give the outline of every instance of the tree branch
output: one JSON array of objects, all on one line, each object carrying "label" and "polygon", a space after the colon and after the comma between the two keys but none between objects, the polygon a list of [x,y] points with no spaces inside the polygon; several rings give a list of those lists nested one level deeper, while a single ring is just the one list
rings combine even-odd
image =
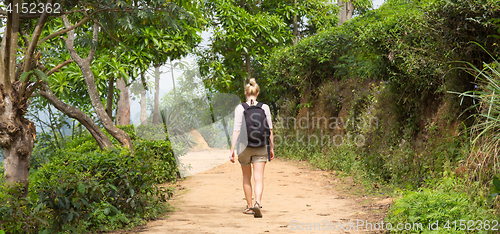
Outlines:
[{"label": "tree branch", "polygon": [[[83,59],[79,56],[74,48],[74,29],[75,27],[70,24],[66,16],[67,15],[64,15],[60,17],[62,18],[66,28],[72,30],[68,30],[68,37],[65,41],[66,47],[70,54],[73,59],[78,63],[83,62]],[[83,21],[83,20],[79,22],[79,23]]]},{"label": "tree branch", "polygon": [[[48,14],[45,10],[41,15],[33,32],[32,36],[31,41],[28,45],[24,58],[23,68],[22,69],[22,73],[25,72],[29,72],[30,69],[31,71],[31,61],[40,36],[48,18]],[[21,97],[24,96],[27,87],[30,79],[26,78],[22,83],[21,89],[19,94]],[[53,0],[48,0],[47,4],[51,4],[52,6]]]},{"label": "tree branch", "polygon": [[92,47],[88,55],[85,59],[89,64],[92,60],[96,52],[98,41],[99,26],[97,22],[94,22],[93,33],[93,49]]},{"label": "tree branch", "polygon": [[66,115],[78,121],[87,128],[87,129],[92,135],[97,142],[101,150],[103,150],[107,148],[111,148],[113,146],[110,140],[99,127],[93,121],[89,116],[79,109],[73,106],[67,104],[61,101],[57,96],[53,94],[50,88],[46,82],[41,82],[42,88],[39,93],[39,94],[45,98],[55,107]]},{"label": "tree branch", "polygon": [[0,81],[1,83],[5,83],[5,81],[3,81],[5,78],[5,63],[6,61],[4,60],[6,55],[6,41],[7,37],[4,33],[4,35],[2,38],[0,45]]},{"label": "tree branch", "polygon": [[36,81],[32,87],[28,87],[28,92],[27,90],[26,97],[29,98],[34,97],[36,96],[36,92],[34,95],[35,90],[41,85],[42,80],[38,80],[37,83]]},{"label": "tree branch", "polygon": [[74,62],[74,60],[73,59],[69,59],[60,64],[48,71],[47,76],[49,76],[68,64]]},{"label": "tree branch", "polygon": [[[31,41],[28,46],[24,59],[25,63],[24,64],[23,72],[27,72],[30,70],[31,60],[32,57],[34,53],[34,51],[37,45],[37,43],[48,18],[48,14],[45,10],[41,15],[33,32],[32,36]],[[48,0],[47,4],[52,4],[53,0]]]},{"label": "tree branch", "polygon": [[[38,45],[48,40],[53,38],[70,31],[80,26],[87,21],[94,15],[98,13],[103,11],[112,12],[120,12],[118,11],[126,12],[130,12],[134,10],[132,9],[126,9],[114,8],[106,9],[108,8],[105,8],[97,10],[84,18],[81,21],[74,25],[70,27],[66,27],[66,29],[61,30],[54,33],[44,38],[38,42]],[[66,13],[62,15],[60,16],[62,17],[67,15],[67,13]]]},{"label": "tree branch", "polygon": [[[82,19],[81,21],[76,24],[72,26],[66,26],[66,28],[62,30],[56,32],[42,39],[38,42],[38,46],[39,45],[48,40],[55,37],[65,33],[71,31],[80,26],[87,21],[95,14],[99,12],[103,11],[106,9],[102,9],[96,11]],[[67,18],[66,15],[62,15],[63,21],[65,17],[66,19],[67,22]]]},{"label": "tree branch", "polygon": [[29,36],[20,26],[20,32],[23,37],[22,38],[25,44],[28,45],[30,44],[29,37]]},{"label": "tree branch", "polygon": [[125,46],[130,49],[129,47],[123,44],[123,42],[118,39],[111,34],[98,20],[94,20],[95,23],[99,24],[99,25],[109,36],[120,44]]},{"label": "tree branch", "polygon": [[[20,21],[19,16],[19,12],[13,11],[8,13],[7,20],[7,25],[4,36],[7,38],[6,43],[4,54],[2,59],[7,63],[4,64],[5,70],[2,78],[5,86],[5,91],[8,93],[12,88],[12,84],[15,80],[15,74],[17,49],[18,41],[19,25]],[[20,4],[20,0],[13,0],[12,3],[13,5]]]}]

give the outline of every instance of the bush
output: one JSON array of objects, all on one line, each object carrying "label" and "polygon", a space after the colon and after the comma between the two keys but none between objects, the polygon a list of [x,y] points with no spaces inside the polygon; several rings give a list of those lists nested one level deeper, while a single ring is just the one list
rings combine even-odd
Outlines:
[{"label": "bush", "polygon": [[[481,232],[477,222],[479,220],[483,221],[489,220],[491,229],[495,224],[491,223],[494,219],[498,221],[494,215],[492,210],[485,208],[484,204],[480,204],[480,202],[468,195],[465,183],[460,179],[453,177],[445,177],[436,184],[426,188],[422,188],[417,191],[409,191],[404,193],[403,197],[395,202],[392,206],[385,221],[391,223],[393,228],[399,223],[406,224],[421,223],[424,231],[429,231],[429,225],[438,222],[439,226],[437,233],[470,233],[470,230],[463,230],[463,226],[460,228],[460,221],[464,220],[467,227],[471,226],[474,230],[471,232],[488,233],[483,227]],[[397,230],[394,228],[390,233],[415,233],[415,230]],[[472,224],[468,221],[470,220],[475,222]]]},{"label": "bush", "polygon": [[32,154],[30,164],[30,170],[35,170],[37,169],[49,161],[49,156],[53,154],[58,148],[54,142],[52,140],[53,137],[50,134],[44,133],[37,135],[37,138],[35,146],[32,152]]},{"label": "bush", "polygon": [[108,152],[75,153],[68,153],[56,158],[41,168],[31,179],[30,187],[32,200],[39,198],[39,202],[50,211],[51,216],[49,220],[50,226],[48,230],[52,232],[75,227],[84,228],[81,230],[104,230],[121,228],[136,218],[150,219],[162,211],[162,204],[172,194],[168,191],[155,186],[158,177],[148,162],[140,157],[131,156],[127,150],[113,150]]},{"label": "bush", "polygon": [[[355,147],[352,142],[349,141],[350,136],[343,136],[343,141],[341,145],[340,142],[333,143],[334,136],[329,138],[331,144],[327,144],[325,139],[324,145],[320,143],[314,144],[305,144],[305,142],[298,142],[293,139],[286,142],[275,141],[275,150],[278,154],[279,157],[295,160],[307,160],[314,166],[322,170],[332,170],[339,171],[346,174],[353,174],[363,169]],[[276,129],[275,135],[279,135],[282,140],[287,134],[289,138],[294,138],[296,134],[311,136],[316,136],[311,138],[311,143],[316,139],[321,139],[321,133],[307,133],[302,131],[296,132],[284,129]],[[307,141],[307,137],[305,137],[303,141]],[[323,135],[326,140],[327,137]]]},{"label": "bush", "polygon": [[178,176],[178,169],[175,158],[170,142],[165,141],[161,140],[150,141],[146,140],[136,140],[134,143],[135,157],[141,158],[146,164],[150,171],[148,172],[151,180],[155,181],[157,183],[163,183],[175,180]]},{"label": "bush", "polygon": [[[412,186],[419,186],[427,179],[442,172],[443,164],[448,161],[454,164],[463,159],[462,148],[467,148],[458,132],[472,123],[466,119],[474,112],[461,113],[472,104],[472,99],[453,98],[447,91],[463,92],[474,89],[474,76],[450,69],[463,64],[449,62],[463,60],[480,67],[483,60],[487,63],[493,61],[484,50],[470,41],[475,41],[489,51],[497,54],[500,41],[498,34],[498,20],[500,13],[497,0],[466,1],[462,0],[425,0],[421,1],[389,0],[378,9],[354,18],[342,25],[303,39],[297,45],[278,49],[264,62],[262,76],[270,86],[265,89],[275,94],[276,100],[283,99],[297,107],[318,99],[325,116],[336,116],[346,113],[355,119],[370,111],[382,124],[378,129],[365,133],[368,141],[361,157],[369,173],[388,182],[405,185],[404,180],[409,173],[412,177]],[[370,105],[371,96],[368,89],[363,90],[365,81],[383,81],[383,87],[375,105]],[[282,110],[292,109],[284,104]],[[355,129],[348,129],[353,134],[357,133]],[[430,131],[434,126],[437,132]]]},{"label": "bush", "polygon": [[158,187],[157,183],[163,183],[177,179],[178,171],[170,143],[163,140],[154,140],[150,141],[136,138],[132,126],[123,126],[125,130],[129,133],[133,141],[134,155],[130,153],[128,149],[117,148],[106,151],[100,151],[94,139],[88,134],[67,141],[63,149],[51,151],[45,151],[46,162],[30,175],[30,189],[28,197],[19,199],[19,188],[0,185],[0,214],[2,218],[0,222],[0,229],[10,233],[53,233],[70,231],[74,233],[80,233],[110,230],[141,224],[147,220],[155,218],[167,209],[166,202],[173,193],[171,188]]},{"label": "bush", "polygon": [[48,215],[48,210],[43,208],[42,204],[37,204],[30,199],[21,197],[24,186],[17,185],[11,186],[7,186],[2,182],[0,185],[0,218],[0,234],[2,230],[8,233],[36,233],[36,231],[41,225],[46,224],[45,219]]}]

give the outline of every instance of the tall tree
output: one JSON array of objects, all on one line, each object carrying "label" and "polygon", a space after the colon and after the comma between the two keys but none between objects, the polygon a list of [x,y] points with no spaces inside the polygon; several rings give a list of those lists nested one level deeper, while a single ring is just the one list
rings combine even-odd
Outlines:
[{"label": "tall tree", "polygon": [[211,88],[220,89],[242,90],[245,84],[245,80],[252,75],[252,63],[260,56],[267,54],[272,48],[286,43],[291,40],[291,34],[280,16],[259,10],[258,6],[249,1],[232,1],[214,0],[209,2],[207,6],[211,14],[211,21],[214,30],[211,47],[202,52],[199,62],[202,75],[211,77],[207,82]]},{"label": "tall tree", "polygon": [[[5,173],[5,180],[9,183],[14,183],[19,182],[24,184],[25,188],[25,195],[27,195],[29,169],[32,149],[34,145],[35,129],[33,123],[24,117],[29,105],[29,99],[33,91],[34,83],[25,75],[37,68],[34,59],[36,46],[45,24],[49,16],[48,11],[38,15],[38,21],[33,30],[31,39],[26,38],[23,50],[24,54],[22,62],[18,64],[18,56],[20,27],[21,22],[26,16],[21,17],[21,13],[19,9],[9,11],[7,8],[7,12],[1,12],[1,14],[7,17],[7,25],[2,40],[0,51],[0,146],[3,150]],[[8,1],[6,5],[15,6],[22,5],[20,0]],[[54,0],[49,0],[47,4],[53,4]],[[37,69],[36,73],[42,72]],[[21,74],[25,74],[22,78],[21,79]]]},{"label": "tall tree", "polygon": [[[130,124],[130,108],[126,109],[127,105],[129,106],[129,96],[128,87],[125,82],[129,75],[127,72],[132,67],[128,63],[127,57],[117,54],[121,52],[120,50],[116,50],[111,53],[110,56],[104,56],[98,60],[106,59],[105,66],[106,64],[107,70],[106,74],[108,81],[108,87],[106,101],[106,110],[110,118],[113,118],[112,114],[114,109],[115,104],[114,95],[117,89],[119,94],[116,103],[115,125],[126,125]],[[115,87],[115,81],[116,83],[116,90]]]},{"label": "tall tree", "polygon": [[339,12],[339,16],[338,25],[340,25],[347,21],[347,20],[351,19],[354,11],[354,5],[353,1],[339,0],[338,1],[338,5],[340,10]]},{"label": "tall tree", "polygon": [[130,89],[128,84],[127,86],[128,77],[125,76],[120,78],[116,81],[116,88],[119,90],[120,94],[118,98],[117,103],[116,117],[115,121],[117,125],[129,125],[130,123]]},{"label": "tall tree", "polygon": [[373,4],[372,0],[337,0],[337,3],[339,7],[338,17],[339,17],[338,23],[339,27],[341,25],[352,18],[354,14],[362,14],[366,12],[372,8]]},{"label": "tall tree", "polygon": [[153,116],[152,121],[153,125],[155,125],[159,124],[159,102],[160,82],[160,74],[161,76],[160,66],[159,64],[155,64],[154,66],[155,70],[155,92],[154,97],[153,112]]},{"label": "tall tree", "polygon": [[[257,79],[260,84],[265,84],[259,80],[260,64],[277,47],[289,45],[297,42],[302,37],[315,34],[317,31],[337,25],[337,6],[326,0],[302,0],[240,1],[210,0],[207,4],[207,10],[211,15],[211,24],[214,28],[214,33],[209,48],[200,51],[198,61],[202,75],[208,78],[204,81],[211,90],[235,93],[243,97],[243,89],[246,79],[253,77]],[[261,100],[265,101],[265,95],[261,95]]]},{"label": "tall tree", "polygon": [[140,119],[141,125],[147,125],[147,110],[146,95],[147,87],[146,89],[146,84],[145,71],[141,70],[141,76],[143,87],[140,92],[140,104],[141,108],[140,115]]},{"label": "tall tree", "polygon": [[[135,47],[140,49],[140,53],[135,53],[136,60],[134,61],[141,69],[141,78],[144,88],[141,92],[141,123],[147,124],[146,120],[147,118],[146,112],[147,108],[146,103],[146,93],[147,87],[145,84],[147,79],[145,73],[150,66],[154,66],[156,71],[158,69],[164,64],[173,59],[177,59],[188,54],[192,49],[196,45],[201,41],[201,36],[197,33],[201,32],[199,28],[185,26],[184,31],[178,30],[167,30],[150,27],[141,28],[135,36],[129,38],[128,42],[135,45]],[[159,107],[159,73],[155,73],[155,97],[154,106]],[[153,108],[153,123],[157,125],[159,118],[159,108]]]},{"label": "tall tree", "polygon": [[[65,44],[61,41],[54,43],[49,46],[43,48],[46,54],[51,57],[51,60],[44,61],[45,66],[49,67],[53,67],[47,74],[47,80],[41,82],[39,93],[42,98],[37,96],[32,98],[32,103],[36,104],[38,111],[45,111],[39,106],[47,107],[47,101],[63,113],[70,117],[75,119],[85,126],[96,140],[100,148],[104,149],[112,147],[112,143],[102,131],[98,125],[94,123],[92,106],[87,104],[91,102],[90,101],[85,83],[78,66],[69,58],[69,54],[63,55],[59,58],[54,58],[50,55],[64,51]],[[101,93],[106,92],[105,86],[107,81],[101,77],[106,75],[106,72],[97,73],[96,85]],[[98,60],[94,65],[98,71],[104,71],[103,66],[105,62]],[[100,99],[105,100],[102,95]],[[76,96],[81,98],[73,98]]]},{"label": "tall tree", "polygon": [[[91,69],[91,63],[96,51],[96,48],[98,40],[99,26],[96,21],[93,26],[93,37],[92,39],[94,46],[85,58],[80,57],[75,49],[74,44],[75,37],[74,36],[74,30],[70,30],[66,39],[62,39],[65,41],[66,47],[72,58],[82,71],[92,105],[99,119],[108,133],[120,142],[123,147],[133,149],[132,146],[131,140],[126,132],[116,127],[111,119],[106,112],[101,100],[95,84],[94,74]],[[73,26],[64,14],[62,17],[66,29],[71,29]]]},{"label": "tall tree", "polygon": [[[6,27],[1,40],[0,57],[0,146],[3,150],[5,173],[5,181],[9,183],[23,183],[25,188],[24,195],[27,195],[29,169],[31,154],[34,145],[35,131],[34,124],[25,118],[32,96],[41,90],[40,94],[50,98],[50,86],[44,85],[48,75],[74,61],[80,68],[84,76],[87,90],[97,115],[108,132],[119,140],[123,146],[130,147],[130,139],[127,134],[115,127],[105,110],[95,86],[93,73],[91,69],[91,62],[96,52],[100,23],[99,15],[112,15],[118,12],[124,13],[120,19],[120,27],[127,28],[149,19],[166,19],[157,22],[156,26],[162,28],[182,28],[188,22],[193,20],[190,13],[186,12],[173,2],[139,1],[65,1],[61,3],[49,0],[44,4],[53,6],[49,12],[48,8],[42,10],[36,9],[39,13],[22,13],[23,9],[14,6],[21,6],[21,0],[11,0],[6,2],[6,11],[0,11],[0,15],[6,17]],[[65,61],[49,70],[45,67],[44,63],[47,59],[39,49],[46,42],[52,42],[67,32],[67,38],[62,37],[71,56],[73,61]],[[91,48],[90,52],[79,51],[74,47],[75,39],[74,34],[84,35],[88,32],[81,30],[82,25],[90,29],[92,36],[88,43]],[[61,18],[64,19],[64,27],[60,27],[54,31],[44,31],[45,25],[49,22],[55,24],[61,24]],[[72,108],[61,108],[70,116],[77,118],[80,113]],[[79,53],[88,53],[84,58],[80,57]],[[76,114],[69,114],[70,109],[74,110]],[[89,129],[96,126],[88,123]],[[68,19],[76,22],[73,26]],[[61,49],[58,54],[66,54]],[[103,140],[103,145],[110,143]],[[85,40],[84,36],[77,39]],[[94,136],[102,135],[98,132]],[[35,0],[27,2],[35,3]]]}]

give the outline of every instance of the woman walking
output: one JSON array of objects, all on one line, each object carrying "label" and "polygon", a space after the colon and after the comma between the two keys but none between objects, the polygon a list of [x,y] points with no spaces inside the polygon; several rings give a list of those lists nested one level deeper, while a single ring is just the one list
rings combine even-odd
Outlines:
[{"label": "woman walking", "polygon": [[[266,145],[255,147],[253,148],[249,141],[248,143],[242,152],[238,152],[238,160],[241,166],[243,177],[243,188],[247,204],[246,209],[242,212],[245,214],[252,214],[257,218],[261,218],[262,214],[260,209],[262,208],[261,204],[264,184],[263,181],[265,165],[268,159],[268,151]],[[246,105],[243,103],[237,106],[235,110],[234,129],[232,139],[230,161],[234,163],[235,161],[235,147],[243,125],[246,125],[243,121],[244,112],[252,106],[252,109],[261,108],[264,110],[265,116],[270,133],[269,134],[269,160],[274,159],[273,138],[271,116],[269,106],[265,104],[258,104],[257,99],[260,89],[254,78],[253,77],[245,87]],[[254,190],[255,196],[255,202],[252,206],[252,187],[251,183],[252,171],[251,165],[253,165],[253,174],[255,182]]]}]

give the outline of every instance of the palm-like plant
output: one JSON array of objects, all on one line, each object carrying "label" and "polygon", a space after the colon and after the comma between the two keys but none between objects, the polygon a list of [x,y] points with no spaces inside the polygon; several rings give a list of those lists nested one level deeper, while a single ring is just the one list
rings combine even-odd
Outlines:
[{"label": "palm-like plant", "polygon": [[470,129],[472,138],[471,141],[473,147],[467,159],[467,165],[471,172],[470,177],[471,180],[479,181],[481,185],[488,186],[493,177],[500,174],[500,95],[500,62],[495,59],[492,63],[483,63],[483,68],[481,69],[469,64],[470,68],[466,69],[470,74],[474,74],[478,82],[478,90],[470,91],[460,94],[463,97],[469,97],[473,98],[476,104],[470,108],[476,108],[477,112],[474,125]]}]

